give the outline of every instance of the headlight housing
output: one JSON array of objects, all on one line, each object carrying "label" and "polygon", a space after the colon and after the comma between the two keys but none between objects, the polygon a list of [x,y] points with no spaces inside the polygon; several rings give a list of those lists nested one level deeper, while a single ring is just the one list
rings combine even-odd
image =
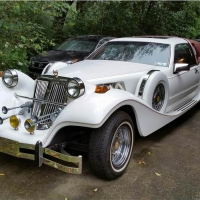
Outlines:
[{"label": "headlight housing", "polygon": [[2,78],[2,80],[5,86],[10,87],[8,88],[15,87],[18,83],[18,75],[16,71],[12,69],[8,69],[8,70],[3,71]]},{"label": "headlight housing", "polygon": [[84,84],[82,80],[76,77],[72,79],[67,83],[67,91],[68,95],[72,98],[76,98],[84,94],[85,88]]}]

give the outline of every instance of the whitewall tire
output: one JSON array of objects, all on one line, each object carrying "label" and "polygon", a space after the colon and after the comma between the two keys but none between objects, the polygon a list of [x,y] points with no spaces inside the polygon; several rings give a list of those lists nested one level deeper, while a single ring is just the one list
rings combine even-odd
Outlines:
[{"label": "whitewall tire", "polygon": [[116,111],[105,123],[103,126],[98,129],[94,129],[90,136],[89,147],[89,158],[90,166],[92,170],[95,174],[101,178],[110,180],[115,179],[120,176],[124,173],[127,167],[131,157],[134,139],[134,130],[133,123],[129,115],[122,111]]}]

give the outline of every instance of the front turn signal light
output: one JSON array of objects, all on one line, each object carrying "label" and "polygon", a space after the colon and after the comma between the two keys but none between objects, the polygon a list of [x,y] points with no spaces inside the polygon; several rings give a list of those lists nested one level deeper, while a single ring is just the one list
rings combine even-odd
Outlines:
[{"label": "front turn signal light", "polygon": [[33,133],[35,129],[35,125],[31,124],[34,122],[30,119],[27,119],[24,124],[25,129],[29,132],[32,133]]},{"label": "front turn signal light", "polygon": [[10,118],[10,124],[14,129],[18,129],[19,126],[21,122],[20,118],[16,115],[12,115]]},{"label": "front turn signal light", "polygon": [[95,89],[95,93],[106,93],[109,89],[110,91],[110,87],[106,85],[97,85]]}]

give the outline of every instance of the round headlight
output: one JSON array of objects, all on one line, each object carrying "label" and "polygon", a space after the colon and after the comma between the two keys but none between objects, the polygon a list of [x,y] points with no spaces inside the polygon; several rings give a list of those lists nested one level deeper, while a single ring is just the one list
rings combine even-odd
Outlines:
[{"label": "round headlight", "polygon": [[16,71],[12,69],[7,70],[3,71],[2,80],[5,86],[6,85],[8,87],[15,87],[17,85],[18,81],[18,75]]},{"label": "round headlight", "polygon": [[74,78],[70,80],[67,85],[67,91],[68,95],[72,98],[76,98],[82,95],[83,95],[84,91],[85,91],[85,87],[84,84],[81,79],[78,78]]},{"label": "round headlight", "polygon": [[17,129],[19,126],[21,122],[20,118],[18,116],[14,115],[10,117],[10,125],[15,129]]},{"label": "round headlight", "polygon": [[32,120],[31,119],[27,119],[24,124],[24,126],[27,131],[31,133],[34,132],[35,128],[35,125],[32,124]]}]

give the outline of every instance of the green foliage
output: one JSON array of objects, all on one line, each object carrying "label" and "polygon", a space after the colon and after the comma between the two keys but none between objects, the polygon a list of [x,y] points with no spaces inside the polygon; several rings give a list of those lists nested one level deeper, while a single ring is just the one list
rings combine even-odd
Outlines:
[{"label": "green foliage", "polygon": [[92,34],[100,34],[121,37],[141,35],[170,35],[179,36],[187,38],[193,38],[200,34],[200,2],[194,1],[106,1],[76,1],[72,0],[70,1],[1,1],[0,4],[0,70],[11,68],[15,68],[27,72],[29,61],[32,56],[39,53],[43,53],[49,49],[67,38],[75,35]]},{"label": "green foliage", "polygon": [[143,35],[172,35],[184,37],[193,37],[200,31],[199,26],[199,20],[200,2],[174,1],[102,1],[92,2],[90,1],[85,4],[84,8],[84,12],[78,12],[75,19],[74,28],[70,27],[70,31],[74,34],[99,34],[112,35],[118,37],[128,36]]},{"label": "green foliage", "polygon": [[0,70],[3,70],[7,68],[13,68],[21,70],[27,73],[28,67],[29,58],[35,54],[40,53],[48,49],[49,45],[54,45],[50,37],[49,39],[47,30],[50,25],[46,22],[48,18],[44,11],[43,16],[39,16],[43,13],[38,8],[43,5],[39,2],[28,2],[0,2],[0,33],[1,37],[0,44],[1,47],[0,52]]}]

